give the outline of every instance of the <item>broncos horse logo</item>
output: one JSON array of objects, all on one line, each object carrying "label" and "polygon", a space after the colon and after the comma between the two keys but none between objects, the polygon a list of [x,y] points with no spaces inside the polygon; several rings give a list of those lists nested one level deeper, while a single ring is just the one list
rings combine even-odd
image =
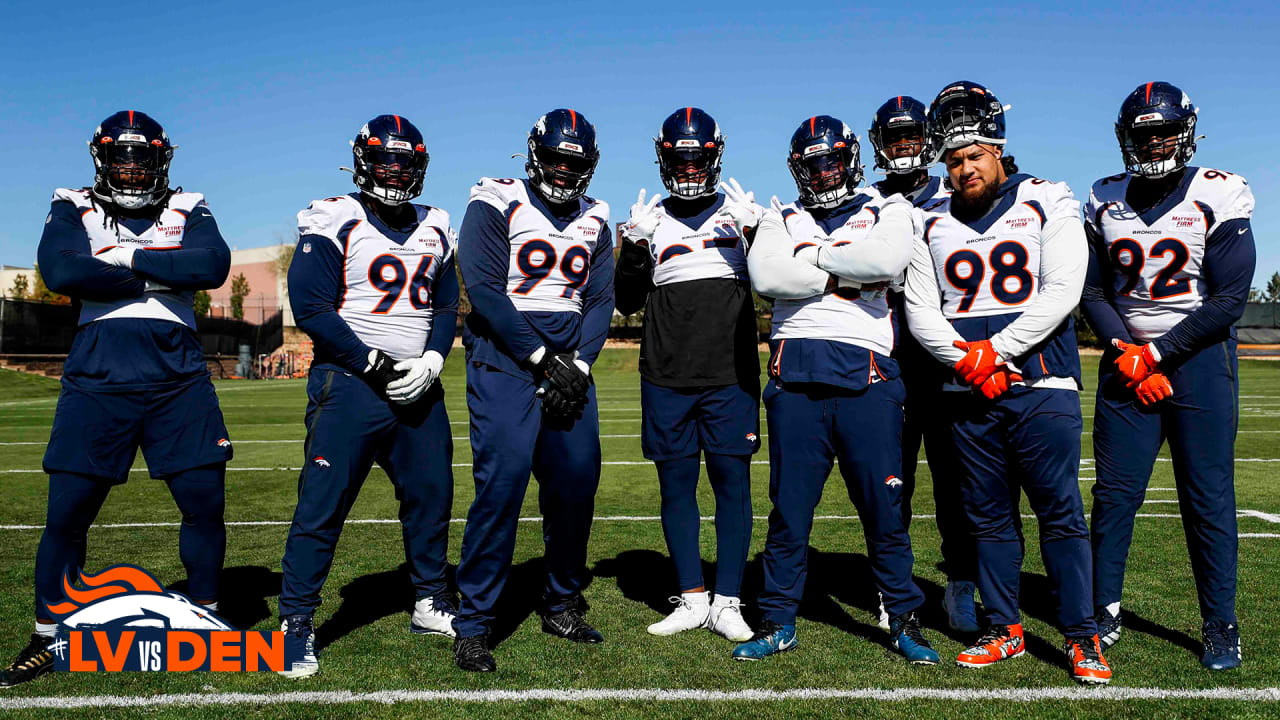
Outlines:
[{"label": "broncos horse logo", "polygon": [[69,574],[64,576],[63,585],[67,600],[60,603],[49,603],[46,607],[64,629],[106,628],[144,628],[208,630],[232,630],[231,626],[202,606],[175,592],[166,592],[161,584],[147,571],[133,565],[119,565],[110,567],[95,575],[81,574],[74,586]]}]

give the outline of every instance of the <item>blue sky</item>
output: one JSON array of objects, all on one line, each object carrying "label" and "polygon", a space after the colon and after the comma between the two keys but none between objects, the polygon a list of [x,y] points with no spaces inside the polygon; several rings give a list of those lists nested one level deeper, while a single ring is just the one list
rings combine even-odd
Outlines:
[{"label": "blue sky", "polygon": [[1257,286],[1280,267],[1280,171],[1276,164],[1280,11],[1274,2],[1211,5],[1199,2],[1035,3],[988,8],[962,2],[793,6],[788,3],[741,1],[721,4],[560,3],[288,3],[130,4],[106,12],[98,5],[36,2],[6,9],[6,40],[0,47],[6,77],[0,93],[0,168],[0,263],[31,264],[53,187],[88,185],[93,172],[85,142],[100,119],[119,109],[141,109],[162,122],[178,147],[171,173],[173,183],[206,194],[229,244],[241,248],[272,244],[292,234],[295,213],[313,199],[351,191],[348,141],[364,121],[382,112],[407,116],[424,131],[432,159],[422,200],[449,210],[460,225],[469,188],[479,176],[521,176],[525,133],[540,114],[557,106],[575,107],[597,125],[603,155],[590,192],[612,204],[614,219],[624,219],[639,187],[660,188],[651,140],[663,118],[678,107],[698,105],[716,117],[727,137],[724,170],[762,198],[795,196],[783,158],[790,133],[814,113],[839,116],[864,137],[863,159],[870,165],[865,132],[876,106],[893,95],[910,94],[928,102],[943,85],[958,78],[982,82],[1009,105],[1009,148],[1025,172],[1069,183],[1081,198],[1095,178],[1122,170],[1111,125],[1120,102],[1138,83],[1165,79],[1183,87],[1201,109],[1198,164],[1243,174],[1258,198],[1254,225],[1259,247]]}]

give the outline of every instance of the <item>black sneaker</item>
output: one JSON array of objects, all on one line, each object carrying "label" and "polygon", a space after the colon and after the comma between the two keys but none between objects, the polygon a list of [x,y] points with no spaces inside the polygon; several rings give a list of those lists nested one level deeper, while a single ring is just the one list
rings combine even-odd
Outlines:
[{"label": "black sneaker", "polygon": [[10,687],[31,681],[42,675],[52,672],[54,668],[54,657],[50,647],[55,639],[39,634],[33,634],[28,645],[18,655],[13,662],[0,672],[0,687]]},{"label": "black sneaker", "polygon": [[585,618],[585,613],[588,609],[587,602],[579,595],[567,608],[558,612],[542,614],[542,628],[544,632],[575,642],[589,644],[597,644],[605,642],[602,634],[589,624]]},{"label": "black sneaker", "polygon": [[487,634],[473,636],[456,638],[454,644],[454,655],[455,663],[460,669],[471,672],[496,672],[496,663],[487,645],[488,639]]},{"label": "black sneaker", "polygon": [[1106,608],[1102,608],[1097,611],[1095,618],[1101,649],[1105,651],[1114,646],[1119,639],[1122,631],[1122,620],[1120,611],[1113,615]]}]

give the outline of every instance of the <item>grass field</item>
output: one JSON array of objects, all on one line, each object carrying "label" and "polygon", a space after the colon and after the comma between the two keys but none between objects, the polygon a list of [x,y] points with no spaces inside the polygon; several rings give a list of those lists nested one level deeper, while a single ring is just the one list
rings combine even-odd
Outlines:
[{"label": "grass field", "polygon": [[[1230,674],[1210,674],[1198,666],[1200,623],[1169,462],[1159,462],[1137,527],[1126,591],[1125,638],[1108,654],[1116,673],[1111,689],[1073,688],[1062,667],[1051,596],[1037,552],[1030,551],[1022,584],[1029,657],[984,671],[907,667],[875,625],[875,601],[860,526],[838,477],[828,485],[815,525],[809,586],[801,612],[798,651],[750,665],[729,660],[730,643],[703,630],[654,639],[644,629],[667,611],[676,585],[657,519],[659,495],[654,467],[641,457],[639,391],[635,350],[606,350],[596,368],[605,464],[589,554],[591,619],[608,639],[601,647],[576,646],[542,634],[534,612],[541,588],[536,491],[526,498],[513,576],[504,599],[496,675],[468,675],[454,668],[448,639],[410,635],[407,614],[412,603],[390,482],[375,468],[351,515],[317,618],[323,672],[298,683],[268,674],[56,674],[0,694],[7,717],[67,717],[130,717],[359,717],[422,716],[690,717],[695,716],[940,718],[987,712],[992,701],[1019,699],[1035,702],[1012,710],[1041,717],[1280,717],[1280,615],[1275,608],[1280,571],[1280,364],[1243,360],[1237,482],[1241,537],[1239,607],[1246,665]],[[236,455],[227,478],[229,534],[221,615],[245,628],[275,628],[280,559],[294,502],[303,444],[304,381],[228,381],[217,385]],[[7,662],[31,633],[31,577],[45,508],[46,478],[40,470],[58,390],[56,381],[0,372],[0,659]],[[125,562],[139,564],[182,590],[184,574],[176,554],[178,512],[162,484],[148,479],[140,461],[129,484],[115,489],[90,536],[89,569]],[[951,634],[939,609],[943,584],[927,467],[921,466],[912,531],[916,579],[929,597],[924,613],[928,635],[946,660],[972,639]],[[464,518],[472,495],[461,351],[453,354],[443,376],[455,440],[455,494],[449,560],[456,564]],[[767,454],[763,450],[753,467],[755,529],[744,597],[749,604],[760,586],[767,500]],[[1087,507],[1093,474],[1090,436],[1085,434],[1081,480]],[[712,525],[704,521],[703,558],[715,559]],[[699,490],[704,517],[714,510],[710,488]],[[1088,433],[1093,402],[1091,389],[1082,394]],[[1096,377],[1096,358],[1086,358],[1086,379]],[[1027,525],[1028,548],[1036,548],[1034,523]],[[505,699],[491,690],[516,691]]]}]

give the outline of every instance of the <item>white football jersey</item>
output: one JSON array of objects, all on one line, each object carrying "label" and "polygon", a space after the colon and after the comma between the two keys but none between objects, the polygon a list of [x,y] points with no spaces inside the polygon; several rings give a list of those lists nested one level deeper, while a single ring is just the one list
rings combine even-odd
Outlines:
[{"label": "white football jersey", "polygon": [[649,244],[649,250],[653,260],[653,282],[655,286],[701,279],[731,279],[747,281],[747,269],[746,256],[737,225],[729,218],[709,211],[705,220],[695,227],[672,215],[665,209],[665,203],[661,203],[654,209],[661,219]]},{"label": "white football jersey", "polygon": [[[161,251],[182,249],[187,216],[197,207],[207,207],[203,195],[198,193],[176,192],[171,194],[157,221],[140,234],[136,234],[124,224],[108,220],[100,204],[93,202],[89,190],[58,188],[53,194],[53,201],[67,201],[75,204],[89,238],[91,250],[95,255],[114,246],[132,247],[136,250]],[[157,319],[181,323],[195,329],[193,305],[194,293],[170,291],[162,292],[150,291],[137,298],[103,301],[83,299],[79,320],[80,325],[102,319],[127,318]]]},{"label": "white football jersey", "polygon": [[1171,196],[1141,216],[1127,204],[1125,198],[1132,176],[1127,173],[1100,179],[1093,186],[1084,219],[1092,232],[1104,240],[1114,277],[1113,301],[1134,340],[1145,343],[1161,336],[1202,305],[1207,291],[1202,266],[1207,240],[1220,223],[1234,219],[1250,219],[1255,201],[1247,182],[1241,176],[1222,171],[1190,167]]},{"label": "white football jersey", "polygon": [[[432,326],[433,308],[432,288],[443,266],[453,258],[456,244],[448,213],[438,208],[414,204],[419,220],[417,228],[401,243],[383,234],[369,219],[364,207],[357,198],[346,195],[315,201],[297,215],[299,235],[315,235],[333,243],[344,257],[344,293],[337,312],[362,342],[398,360],[417,358],[423,353]],[[300,252],[311,252],[309,240],[300,246]]]},{"label": "white football jersey", "polygon": [[949,320],[1019,313],[1037,297],[1040,283],[1042,228],[1057,218],[1067,217],[1078,220],[1080,207],[1066,184],[1028,178],[1001,197],[993,211],[972,224],[961,222],[950,213],[950,196],[924,205],[924,240],[927,244],[933,262],[942,301],[942,311]]},{"label": "white football jersey", "polygon": [[481,200],[498,210],[508,222],[510,247],[507,293],[519,311],[581,312],[583,290],[588,282],[593,256],[601,233],[608,227],[609,207],[605,202],[583,196],[579,201],[582,212],[576,219],[567,223],[560,223],[547,216],[531,203],[525,181],[518,179],[499,179],[483,177],[471,190],[470,202]]},{"label": "white football jersey", "polygon": [[[775,301],[771,337],[775,339],[793,339],[802,338],[830,340],[859,346],[884,355],[891,355],[895,341],[892,315],[883,290],[869,292],[852,288],[841,288],[834,292],[797,300],[779,299]],[[859,188],[856,198],[862,199],[864,204],[841,225],[828,233],[804,207],[795,202],[782,206],[782,219],[797,250],[808,245],[829,245],[837,247],[854,242],[868,235],[879,219],[879,207],[884,198],[873,187]]]}]

